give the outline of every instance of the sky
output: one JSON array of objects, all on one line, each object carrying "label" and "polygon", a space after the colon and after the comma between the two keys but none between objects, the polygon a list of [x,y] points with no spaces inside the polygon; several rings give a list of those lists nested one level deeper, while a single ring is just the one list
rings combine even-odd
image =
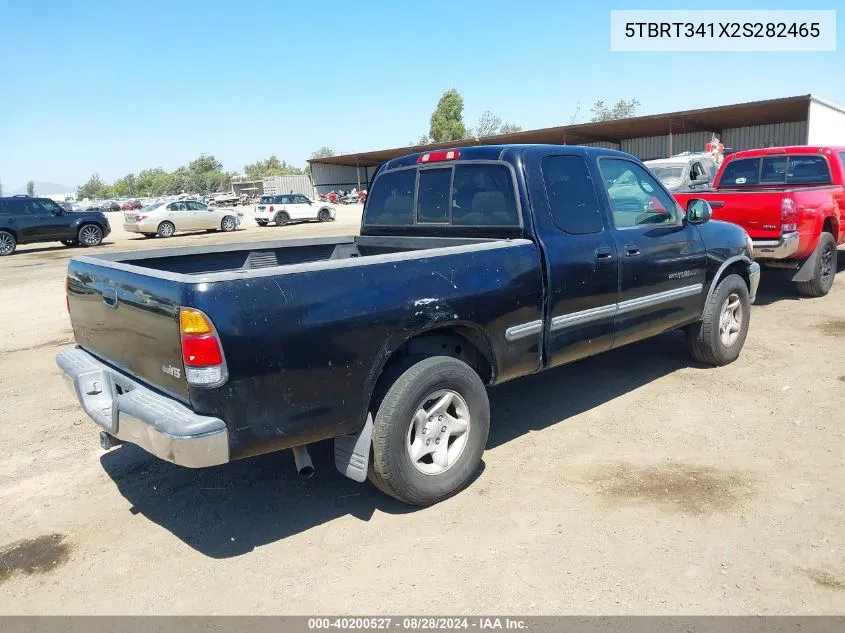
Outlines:
[{"label": "sky", "polygon": [[[149,167],[177,168],[204,152],[215,156],[227,170],[240,171],[245,164],[273,155],[301,167],[313,151],[324,145],[345,153],[406,145],[428,132],[430,115],[443,91],[454,87],[464,96],[464,121],[471,126],[485,109],[526,129],[567,124],[578,107],[586,120],[594,100],[638,99],[640,115],[811,93],[845,105],[845,45],[840,34],[837,53],[651,53],[610,51],[610,9],[659,9],[679,6],[669,2],[583,2],[515,0],[314,0],[248,0],[232,1],[134,0],[123,3],[83,0],[0,0],[0,181],[7,192],[31,179],[77,186],[95,172],[108,182]],[[704,8],[795,9],[795,1],[727,2],[712,0]],[[836,9],[839,1],[811,2],[799,8]],[[837,31],[845,34],[845,9],[837,14]]]}]

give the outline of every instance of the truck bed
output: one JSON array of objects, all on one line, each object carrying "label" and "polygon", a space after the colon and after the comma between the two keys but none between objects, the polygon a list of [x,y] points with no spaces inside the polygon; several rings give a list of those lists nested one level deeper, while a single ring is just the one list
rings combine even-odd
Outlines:
[{"label": "truck bed", "polygon": [[116,253],[77,257],[76,260],[103,263],[111,267],[142,273],[146,269],[157,272],[155,276],[173,280],[197,283],[204,281],[218,281],[247,275],[254,271],[336,260],[369,258],[374,256],[492,242],[498,240],[486,238],[345,236],[341,237],[310,239],[294,239],[184,247]]},{"label": "truck bed", "polygon": [[[205,310],[219,330],[232,378],[227,389],[237,383],[237,377],[272,371],[278,360],[259,361],[263,345],[291,366],[291,348],[312,336],[306,351],[313,354],[326,341],[354,331],[361,341],[365,324],[375,350],[384,342],[386,322],[392,322],[391,333],[400,334],[407,323],[441,313],[475,315],[479,310],[479,291],[495,293],[497,310],[514,302],[516,324],[538,318],[540,272],[537,246],[529,240],[433,237],[360,236],[252,242],[72,257],[68,266],[68,300],[76,343],[91,354],[123,372],[186,403],[194,400],[184,376],[178,317],[180,305]],[[508,284],[524,285],[518,278],[529,270],[533,273],[526,296],[509,295]],[[442,307],[433,297],[444,299]],[[505,329],[514,323],[502,322]]]}]

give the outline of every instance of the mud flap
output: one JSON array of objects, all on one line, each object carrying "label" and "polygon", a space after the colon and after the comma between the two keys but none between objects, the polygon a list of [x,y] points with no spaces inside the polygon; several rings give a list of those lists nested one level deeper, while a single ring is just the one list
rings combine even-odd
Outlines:
[{"label": "mud flap", "polygon": [[364,427],[358,434],[338,436],[334,440],[334,451],[336,468],[342,474],[358,482],[364,482],[367,475],[373,425],[372,415],[368,414]]},{"label": "mud flap", "polygon": [[810,281],[815,275],[816,264],[818,257],[818,253],[821,239],[810,256],[801,264],[796,273],[791,280],[793,282],[803,282]]}]

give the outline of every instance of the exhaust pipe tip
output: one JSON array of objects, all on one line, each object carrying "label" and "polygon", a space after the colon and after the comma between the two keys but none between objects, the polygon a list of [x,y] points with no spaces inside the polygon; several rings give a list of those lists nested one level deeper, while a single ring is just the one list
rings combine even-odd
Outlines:
[{"label": "exhaust pipe tip", "polygon": [[306,446],[298,446],[292,448],[296,469],[301,479],[308,479],[314,475],[315,471],[310,455]]},{"label": "exhaust pipe tip", "polygon": [[123,441],[113,436],[105,431],[100,431],[99,435],[99,439],[100,445],[103,450],[107,451],[120,445],[124,443]]}]

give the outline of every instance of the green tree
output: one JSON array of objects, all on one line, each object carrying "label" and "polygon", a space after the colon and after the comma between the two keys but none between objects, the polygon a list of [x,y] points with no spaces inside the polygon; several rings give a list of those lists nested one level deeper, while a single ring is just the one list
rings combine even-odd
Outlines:
[{"label": "green tree", "polygon": [[157,196],[166,193],[170,187],[170,183],[171,177],[166,171],[159,167],[140,171],[136,181],[137,196]]},{"label": "green tree", "polygon": [[26,183],[26,187],[27,195],[31,197],[35,197],[35,190],[34,181],[31,180]]},{"label": "green tree", "polygon": [[105,197],[106,186],[98,174],[93,174],[86,183],[77,189],[77,199],[81,200],[86,198],[91,199],[99,199]]},{"label": "green tree", "polygon": [[483,112],[474,128],[471,128],[471,136],[478,138],[482,138],[499,134],[503,123],[501,118],[488,110]]},{"label": "green tree", "polygon": [[127,197],[137,195],[137,188],[135,174],[128,174],[114,183],[111,188],[112,189],[111,194],[114,197]]},{"label": "green tree", "polygon": [[523,130],[521,126],[511,123],[507,123],[502,125],[499,131],[500,134],[509,134],[519,132]]},{"label": "green tree", "polygon": [[311,159],[326,158],[335,156],[335,152],[331,147],[324,146],[311,153]]},{"label": "green tree", "polygon": [[430,119],[430,129],[429,136],[434,143],[462,140],[467,137],[467,130],[463,121],[463,112],[464,102],[460,94],[453,88],[443,93]]},{"label": "green tree", "polygon": [[245,166],[243,172],[246,180],[259,180],[266,177],[273,176],[302,174],[303,170],[278,159],[276,155],[272,155],[268,158]]},{"label": "green tree", "polygon": [[597,100],[594,104],[591,109],[592,114],[591,121],[596,122],[628,118],[634,116],[637,108],[640,104],[636,98],[628,100],[620,99],[614,106],[608,107],[603,100]]}]

